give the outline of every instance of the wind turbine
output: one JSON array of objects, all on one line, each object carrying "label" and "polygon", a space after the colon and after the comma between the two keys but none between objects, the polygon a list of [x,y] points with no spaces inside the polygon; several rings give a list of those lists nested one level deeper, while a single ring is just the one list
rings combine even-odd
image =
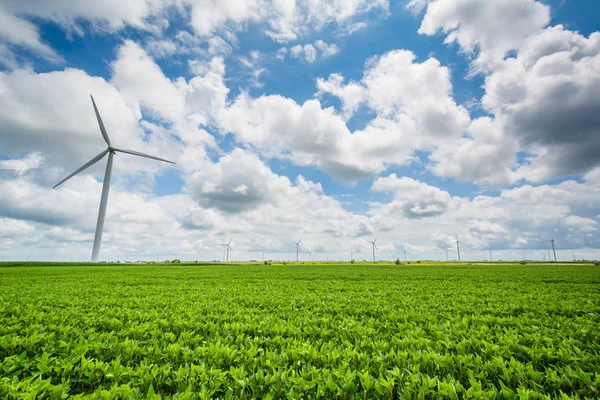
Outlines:
[{"label": "wind turbine", "polygon": [[300,243],[302,239],[302,237],[298,242],[294,242],[296,245],[297,260],[296,260],[298,263],[299,259]]},{"label": "wind turbine", "polygon": [[140,152],[113,147],[110,140],[98,110],[95,103],[93,96],[90,95],[101,133],[108,147],[103,151],[54,186],[53,189],[57,187],[79,173],[101,160],[104,156],[108,154],[108,159],[104,177],[100,204],[96,227],[91,262],[97,262],[99,254],[101,243],[106,212],[112,169],[113,157],[116,152],[124,153],[156,160],[173,164],[174,162],[164,159],[146,154]]},{"label": "wind turbine", "polygon": [[373,252],[373,262],[375,262],[376,256],[375,257],[375,252],[377,248],[376,243],[377,237],[375,237],[374,241],[367,241],[372,244]]},{"label": "wind turbine", "polygon": [[225,244],[222,244],[222,246],[225,246],[226,256],[226,260],[228,263],[228,257],[230,249],[232,251],[230,244],[232,240],[232,237],[229,242]]},{"label": "wind turbine", "polygon": [[456,243],[457,247],[458,259],[459,263],[461,261],[460,254],[460,249],[459,244],[461,243],[458,238],[458,236],[456,236]]},{"label": "wind turbine", "polygon": [[550,241],[552,245],[552,248],[554,256],[554,261],[558,261],[557,260],[555,249],[555,240],[552,238]]}]

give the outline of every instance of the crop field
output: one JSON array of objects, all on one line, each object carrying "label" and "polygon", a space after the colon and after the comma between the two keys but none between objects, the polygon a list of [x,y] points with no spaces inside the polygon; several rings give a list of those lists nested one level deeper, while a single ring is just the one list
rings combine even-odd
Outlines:
[{"label": "crop field", "polygon": [[227,398],[338,398],[357,399],[470,398],[509,399],[600,398],[600,268],[592,265],[308,265],[229,265],[225,266],[117,265],[0,268],[0,398],[144,398]]}]

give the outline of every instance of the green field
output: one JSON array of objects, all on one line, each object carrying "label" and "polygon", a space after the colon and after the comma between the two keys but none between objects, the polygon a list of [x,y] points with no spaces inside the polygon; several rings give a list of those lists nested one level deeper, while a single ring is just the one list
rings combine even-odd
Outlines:
[{"label": "green field", "polygon": [[128,265],[0,268],[0,398],[292,398],[600,398],[600,267],[589,265],[376,265],[288,265],[166,266]]}]

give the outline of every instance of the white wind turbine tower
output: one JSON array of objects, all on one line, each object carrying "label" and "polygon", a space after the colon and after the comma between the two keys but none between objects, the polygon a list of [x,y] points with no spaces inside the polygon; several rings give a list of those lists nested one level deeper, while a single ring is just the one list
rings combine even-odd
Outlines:
[{"label": "white wind turbine tower", "polygon": [[108,159],[104,177],[100,204],[95,234],[91,262],[97,262],[99,254],[101,243],[106,212],[112,169],[113,157],[116,152],[124,153],[174,164],[174,162],[164,159],[135,151],[117,148],[112,145],[94,100],[93,96],[90,95],[101,133],[108,147],[103,151],[54,186],[53,189],[57,187],[74,176],[101,160],[104,156],[108,154]]},{"label": "white wind turbine tower", "polygon": [[554,258],[555,263],[557,260],[555,249],[555,240],[552,238],[550,241],[552,245],[552,247]]},{"label": "white wind turbine tower", "polygon": [[459,244],[461,243],[458,238],[458,236],[456,236],[456,243],[458,256],[458,260],[459,262],[461,261],[460,254],[460,249]]},{"label": "white wind turbine tower", "polygon": [[297,257],[296,261],[299,261],[300,241],[301,243],[302,237],[298,242],[294,242],[296,245],[296,253],[297,253],[296,255]]},{"label": "white wind turbine tower", "polygon": [[224,246],[225,246],[226,256],[226,260],[228,263],[228,259],[229,251],[233,251],[230,245],[231,241],[232,243],[232,237],[229,242],[221,245]]},{"label": "white wind turbine tower", "polygon": [[373,260],[373,262],[375,262],[376,256],[376,251],[377,247],[376,245],[376,241],[378,237],[375,237],[374,241],[367,241],[372,244]]}]

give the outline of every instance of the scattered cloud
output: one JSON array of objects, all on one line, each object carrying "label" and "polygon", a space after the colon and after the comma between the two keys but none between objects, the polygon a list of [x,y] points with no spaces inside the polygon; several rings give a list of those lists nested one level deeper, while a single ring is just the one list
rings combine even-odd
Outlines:
[{"label": "scattered cloud", "polygon": [[[321,40],[317,40],[312,44],[308,44],[302,45],[298,44],[290,48],[290,53],[291,57],[298,59],[307,63],[314,63],[318,59],[328,58],[339,52],[339,48],[334,44],[327,44]],[[277,54],[282,57],[284,56],[285,52]]]}]

